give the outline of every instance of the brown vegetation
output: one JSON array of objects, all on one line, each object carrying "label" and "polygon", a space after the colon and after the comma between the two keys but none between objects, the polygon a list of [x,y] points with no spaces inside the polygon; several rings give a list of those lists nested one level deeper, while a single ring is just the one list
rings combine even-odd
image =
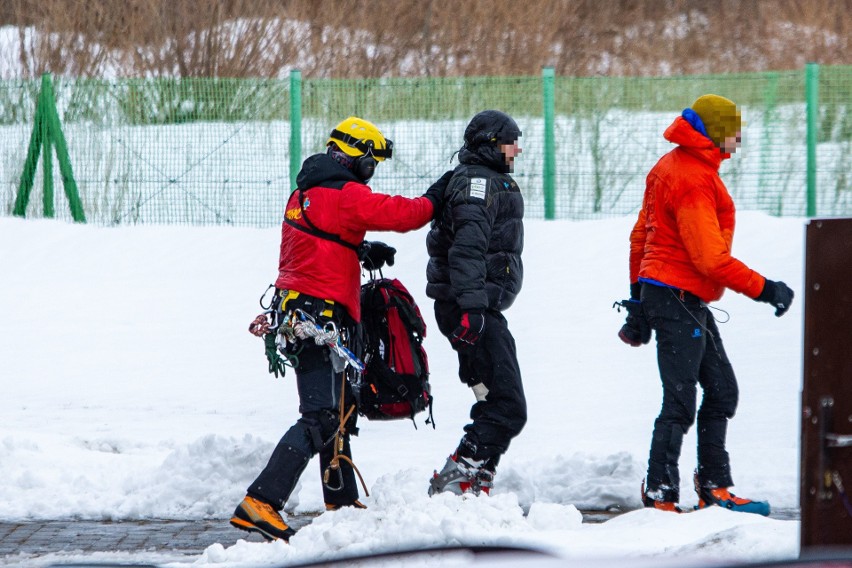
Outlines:
[{"label": "brown vegetation", "polygon": [[851,64],[849,38],[852,34],[852,0],[463,0],[1,0],[0,25],[18,28],[18,44],[1,55],[7,59],[3,73],[35,77],[46,71],[77,77],[125,76],[279,77],[298,67],[306,77],[362,77],[538,74],[542,66],[554,66],[559,75],[668,75],[798,69],[809,61],[830,64]]}]

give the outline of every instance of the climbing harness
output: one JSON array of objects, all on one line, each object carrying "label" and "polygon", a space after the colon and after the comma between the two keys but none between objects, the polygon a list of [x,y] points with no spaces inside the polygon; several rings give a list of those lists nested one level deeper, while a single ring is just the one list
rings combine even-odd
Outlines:
[{"label": "climbing harness", "polygon": [[[270,285],[261,296],[259,302],[264,311],[251,322],[248,329],[251,334],[264,339],[266,354],[269,364],[269,372],[276,376],[283,375],[286,367],[297,367],[301,346],[297,349],[291,347],[299,344],[300,340],[313,340],[316,345],[325,346],[330,349],[333,368],[335,372],[342,372],[348,364],[358,372],[363,372],[365,365],[346,345],[348,338],[347,328],[339,328],[335,322],[330,320],[321,325],[312,314],[301,308],[287,309],[288,301],[299,299],[300,293],[293,291],[276,291],[267,302],[268,291],[274,286]],[[334,303],[326,300],[324,306],[319,315],[329,318],[333,317],[335,308]]]}]

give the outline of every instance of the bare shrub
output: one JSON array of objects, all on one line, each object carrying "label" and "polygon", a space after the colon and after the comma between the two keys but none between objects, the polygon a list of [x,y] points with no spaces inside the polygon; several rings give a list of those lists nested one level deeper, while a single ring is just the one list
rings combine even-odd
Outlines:
[{"label": "bare shrub", "polygon": [[606,0],[527,0],[523,2],[435,0],[170,0],[4,0],[0,5],[0,24],[20,27],[17,54],[5,54],[27,78],[46,72],[79,77],[282,77],[293,67],[310,77],[349,77],[519,75],[538,74],[542,66],[554,66],[560,75],[664,75],[798,69],[807,61],[829,64],[850,64],[852,0]]}]

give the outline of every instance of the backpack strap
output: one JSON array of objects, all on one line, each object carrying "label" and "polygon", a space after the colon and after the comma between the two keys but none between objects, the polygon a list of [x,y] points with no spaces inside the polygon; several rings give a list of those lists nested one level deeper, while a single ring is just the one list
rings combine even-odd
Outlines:
[{"label": "backpack strap", "polygon": [[326,240],[334,242],[352,250],[357,253],[362,243],[356,244],[351,243],[342,239],[340,235],[323,231],[314,225],[307,216],[304,206],[304,195],[306,191],[301,188],[297,188],[298,194],[298,199],[302,216],[308,227],[299,224],[285,216],[284,222],[290,226],[307,234]]}]

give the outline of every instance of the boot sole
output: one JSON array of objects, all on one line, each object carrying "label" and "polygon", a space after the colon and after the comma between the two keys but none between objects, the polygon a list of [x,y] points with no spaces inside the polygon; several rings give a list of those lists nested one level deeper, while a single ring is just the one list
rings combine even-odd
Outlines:
[{"label": "boot sole", "polygon": [[280,540],[289,543],[289,538],[275,536],[251,523],[237,517],[232,517],[229,522],[233,526],[238,529],[251,533],[258,533],[265,539],[268,541]]},{"label": "boot sole", "polygon": [[344,508],[351,508],[359,510],[366,510],[368,507],[359,501],[356,500],[354,503],[341,505],[333,504],[325,503],[325,510],[331,512],[340,510]]},{"label": "boot sole", "polygon": [[695,507],[696,510],[701,510],[711,506],[715,506],[734,512],[756,514],[767,517],[771,514],[771,508],[769,504],[765,502],[759,502],[753,501],[747,504],[741,505],[728,501],[711,501],[713,502],[700,504]]},{"label": "boot sole", "polygon": [[694,510],[700,510],[712,506],[716,506],[734,512],[756,514],[767,517],[770,515],[771,509],[770,504],[765,501],[750,501],[745,504],[738,504],[732,501],[724,501],[715,499],[710,496],[703,493],[699,493],[699,502]]}]

